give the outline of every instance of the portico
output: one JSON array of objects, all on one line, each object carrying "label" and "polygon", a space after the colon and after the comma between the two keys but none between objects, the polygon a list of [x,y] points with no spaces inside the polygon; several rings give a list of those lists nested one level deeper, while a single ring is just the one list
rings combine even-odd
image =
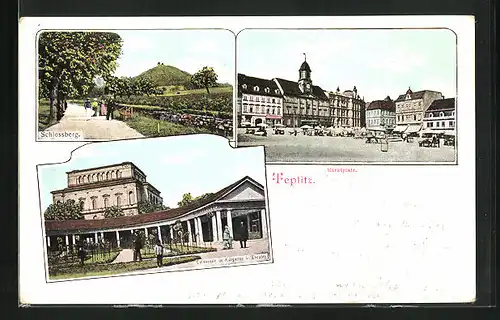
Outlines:
[{"label": "portico", "polygon": [[223,231],[227,224],[234,240],[239,240],[239,235],[235,231],[242,221],[247,228],[250,239],[267,238],[269,233],[265,201],[264,187],[251,178],[247,176],[211,195],[205,199],[190,204],[183,207],[145,214],[106,219],[84,220],[45,220],[45,228],[48,247],[58,244],[58,238],[63,239],[66,245],[74,245],[77,237],[89,242],[96,243],[104,239],[116,246],[124,248],[132,247],[132,238],[134,230],[142,230],[146,236],[152,234],[163,243],[172,241],[199,246],[208,243],[221,242]]}]

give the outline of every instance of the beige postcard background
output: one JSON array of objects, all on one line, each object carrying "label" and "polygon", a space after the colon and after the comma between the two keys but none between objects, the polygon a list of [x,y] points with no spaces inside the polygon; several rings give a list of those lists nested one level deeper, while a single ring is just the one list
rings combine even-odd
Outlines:
[{"label": "beige postcard background", "polygon": [[[475,297],[475,157],[474,16],[391,16],[387,17],[248,17],[162,18],[21,18],[19,35],[19,142],[20,146],[19,251],[19,276],[20,304],[186,304],[216,303],[227,304],[348,303],[413,303],[472,302]],[[260,265],[62,282],[46,284],[36,169],[37,164],[67,161],[72,150],[85,143],[77,142],[35,142],[36,118],[36,33],[41,29],[127,29],[132,26],[140,28],[226,28],[236,33],[245,28],[345,28],[448,27],[458,36],[458,100],[457,138],[459,142],[458,165],[287,165],[267,165],[270,223],[274,263]],[[272,173],[282,173],[286,177],[308,176],[315,183],[298,185],[276,184],[272,179]],[[328,172],[327,168],[355,168],[358,172],[344,173]]]}]

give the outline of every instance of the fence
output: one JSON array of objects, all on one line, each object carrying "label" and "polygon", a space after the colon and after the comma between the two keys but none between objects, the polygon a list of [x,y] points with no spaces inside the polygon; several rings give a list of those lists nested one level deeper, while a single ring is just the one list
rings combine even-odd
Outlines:
[{"label": "fence", "polygon": [[83,257],[84,263],[91,263],[108,262],[116,257],[117,254],[121,249],[112,244],[111,242],[94,243],[86,243],[73,245],[73,244],[68,245],[60,244],[54,245],[48,248],[48,262],[50,266],[61,265],[67,265],[81,263],[80,246],[83,250]]}]

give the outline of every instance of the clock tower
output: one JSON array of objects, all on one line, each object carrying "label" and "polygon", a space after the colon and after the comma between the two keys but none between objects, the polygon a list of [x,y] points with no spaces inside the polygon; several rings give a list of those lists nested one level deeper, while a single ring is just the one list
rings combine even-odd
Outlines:
[{"label": "clock tower", "polygon": [[304,61],[301,65],[299,69],[299,80],[298,82],[300,91],[306,94],[308,94],[312,93],[312,88],[311,71],[310,67],[306,60],[306,55],[304,52]]}]

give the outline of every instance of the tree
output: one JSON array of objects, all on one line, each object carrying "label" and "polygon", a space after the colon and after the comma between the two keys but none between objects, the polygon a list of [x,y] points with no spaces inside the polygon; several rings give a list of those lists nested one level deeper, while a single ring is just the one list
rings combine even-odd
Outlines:
[{"label": "tree", "polygon": [[62,116],[62,107],[66,98],[70,95],[85,95],[94,86],[93,81],[96,76],[106,76],[112,74],[116,68],[116,62],[122,51],[122,40],[118,34],[107,32],[55,32],[51,31],[41,33],[39,40],[39,83],[40,91],[47,95],[50,103],[49,124],[52,124]]},{"label": "tree", "polygon": [[192,203],[196,201],[203,200],[212,195],[214,193],[206,193],[200,196],[196,197],[193,198],[191,194],[192,193],[185,193],[183,196],[182,200],[179,202],[178,201],[178,206],[181,207]]},{"label": "tree", "polygon": [[47,220],[78,220],[84,218],[82,212],[83,209],[81,204],[75,202],[75,200],[70,199],[63,202],[59,201],[55,203],[48,206],[44,213],[44,218]]},{"label": "tree", "polygon": [[115,205],[116,206],[112,206],[105,209],[104,213],[104,217],[107,218],[114,218],[124,216],[123,210],[119,207]]},{"label": "tree", "polygon": [[138,204],[138,208],[139,214],[141,214],[159,211],[166,210],[170,209],[170,208],[162,204],[156,204],[146,200],[144,201],[140,201]]},{"label": "tree", "polygon": [[191,79],[191,81],[196,87],[200,88],[204,88],[208,91],[206,92],[210,94],[209,87],[216,86],[218,77],[212,67],[209,67],[205,66],[200,70],[193,75]]}]

